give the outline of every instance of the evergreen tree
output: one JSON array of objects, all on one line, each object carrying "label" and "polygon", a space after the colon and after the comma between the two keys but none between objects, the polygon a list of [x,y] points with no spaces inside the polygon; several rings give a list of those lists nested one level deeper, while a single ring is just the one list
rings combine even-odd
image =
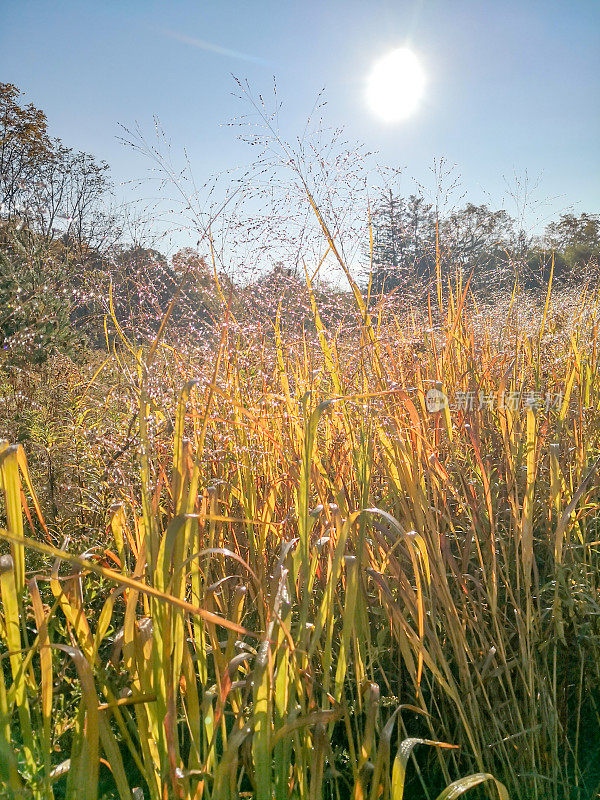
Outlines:
[{"label": "evergreen tree", "polygon": [[395,289],[413,287],[417,284],[427,284],[435,274],[435,244],[436,240],[435,215],[431,205],[426,203],[422,196],[412,195],[407,199],[395,196],[392,190],[386,190],[376,204],[372,216],[373,242],[372,275],[372,290],[374,294],[385,293]]}]

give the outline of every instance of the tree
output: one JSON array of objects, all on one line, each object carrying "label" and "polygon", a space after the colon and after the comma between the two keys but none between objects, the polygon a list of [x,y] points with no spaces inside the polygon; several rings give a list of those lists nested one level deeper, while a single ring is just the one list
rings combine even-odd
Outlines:
[{"label": "tree", "polygon": [[106,164],[97,162],[92,156],[64,146],[60,140],[49,138],[45,113],[32,104],[23,105],[21,92],[12,84],[0,83],[0,248],[0,341],[5,354],[14,359],[40,361],[54,349],[68,349],[81,340],[81,329],[91,310],[98,308],[98,285],[88,278],[102,262],[100,250],[113,243],[120,232],[114,216],[107,212],[105,201],[110,187]]},{"label": "tree", "polygon": [[[102,259],[101,267],[105,272],[104,278],[107,285],[109,279],[112,286],[113,306],[119,324],[132,336],[139,334],[144,338],[150,336],[158,330],[162,316],[172,295],[174,281],[168,277],[168,260],[163,254],[156,250],[139,245],[128,248],[116,248],[108,259]],[[107,297],[109,286],[105,285],[103,293]]]},{"label": "tree", "polygon": [[572,214],[562,214],[558,221],[546,226],[545,237],[551,249],[561,254],[570,269],[583,266],[592,260],[597,260],[600,256],[600,215],[582,213],[578,217]]},{"label": "tree", "polygon": [[427,204],[422,196],[412,195],[407,199],[396,197],[391,189],[384,193],[375,205],[372,215],[373,243],[372,276],[372,290],[375,295],[400,287],[406,288],[415,282],[428,283],[435,274],[436,231],[435,226],[435,215],[430,204]]},{"label": "tree", "polygon": [[103,201],[110,187],[107,175],[108,165],[103,162],[98,163],[91,155],[66,147],[58,140],[53,140],[53,150],[39,167],[34,189],[29,199],[29,213],[32,225],[38,233],[48,240],[59,234],[72,244],[82,256],[90,247],[97,247],[106,237],[106,228],[114,225],[114,220],[105,216],[102,209]]},{"label": "tree", "polygon": [[[187,247],[177,252],[171,259],[171,267],[175,284],[180,293],[178,302],[174,311],[176,320],[180,325],[185,324],[190,333],[199,326],[207,325],[220,316],[223,310],[223,300],[220,295],[214,273],[207,264],[205,258],[192,248]],[[232,290],[232,285],[229,277],[222,272],[217,274],[218,283],[224,299],[228,303]]]},{"label": "tree", "polygon": [[98,163],[91,155],[76,151],[63,145],[59,139],[52,139],[48,136],[46,114],[33,105],[23,106],[20,102],[21,92],[12,84],[0,83],[0,217],[30,228],[47,240],[59,235],[65,236],[80,249],[98,246],[94,239],[104,238],[109,222],[112,228],[115,219],[106,220],[106,214],[99,207],[110,187],[107,175],[108,165],[103,162]]},{"label": "tree", "polygon": [[548,280],[553,265],[554,285],[582,284],[587,281],[597,281],[600,261],[600,216],[586,213],[578,215],[564,214],[556,221],[549,224],[541,238],[527,252],[528,280],[527,285],[531,287],[542,285]]},{"label": "tree", "polygon": [[444,217],[438,217],[433,207],[420,196],[410,196],[407,200],[397,197],[388,189],[376,204],[373,216],[374,245],[372,277],[372,289],[375,294],[401,288],[405,295],[408,291],[416,300],[437,276],[436,260],[439,260],[440,273],[443,280],[460,270],[465,278],[472,275],[471,286],[484,290],[512,287],[516,269],[523,271],[524,279],[528,276],[526,256],[532,246],[530,240],[523,231],[517,230],[515,222],[505,210],[491,210],[486,204],[477,205],[469,203]]},{"label": "tree", "polygon": [[[201,330],[221,314],[222,302],[218,293],[214,276],[198,252],[190,248],[184,248],[169,259],[157,250],[138,246],[114,250],[110,258],[103,258],[96,267],[100,283],[105,282],[104,295],[108,294],[108,278],[112,286],[113,306],[117,320],[122,328],[135,340],[153,338],[160,326],[173,298],[177,298],[169,317],[168,331],[177,330],[177,335],[192,341]],[[228,296],[231,286],[226,276],[218,275],[221,290]],[[98,306],[103,304],[101,297]]]},{"label": "tree", "polygon": [[59,351],[74,354],[81,337],[71,324],[71,316],[79,300],[73,289],[73,270],[68,268],[69,254],[61,240],[53,241],[50,247],[28,229],[6,226],[0,235],[0,348],[4,357],[13,363],[43,363],[51,354]]},{"label": "tree", "polygon": [[27,210],[41,166],[46,163],[52,152],[52,147],[47,131],[46,114],[32,104],[25,106],[20,103],[21,93],[15,85],[8,83],[0,83],[0,216],[10,220]]},{"label": "tree", "polygon": [[480,205],[469,203],[465,207],[452,213],[440,223],[440,242],[444,261],[449,269],[459,268],[468,276],[473,273],[472,286],[480,285],[488,288],[506,283],[508,264],[515,239],[515,230],[514,221],[505,210],[492,211],[486,204]]}]

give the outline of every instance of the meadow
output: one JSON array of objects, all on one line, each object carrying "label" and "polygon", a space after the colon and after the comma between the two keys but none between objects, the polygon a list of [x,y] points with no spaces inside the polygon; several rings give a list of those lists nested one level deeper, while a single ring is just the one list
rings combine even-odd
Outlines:
[{"label": "meadow", "polygon": [[[489,797],[567,800],[597,797],[600,783],[599,483],[598,297],[594,292],[560,293],[549,284],[540,298],[511,294],[483,307],[460,276],[435,282],[424,307],[389,306],[358,288],[346,268],[354,300],[342,324],[327,327],[308,276],[304,299],[310,324],[298,325],[280,313],[264,326],[242,324],[221,291],[222,314],[207,343],[179,348],[167,335],[170,307],[155,338],[134,343],[113,315],[104,353],[85,365],[58,355],[36,370],[2,370],[2,427],[22,445],[4,441],[0,451],[3,501],[0,638],[0,796],[15,798],[181,798],[283,800]],[[324,223],[330,251],[339,256]]]}]

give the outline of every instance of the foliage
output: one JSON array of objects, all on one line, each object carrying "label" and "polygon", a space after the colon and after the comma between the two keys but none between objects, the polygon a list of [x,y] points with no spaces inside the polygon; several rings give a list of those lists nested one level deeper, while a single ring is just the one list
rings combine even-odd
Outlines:
[{"label": "foliage", "polygon": [[396,197],[390,189],[383,193],[373,212],[373,221],[374,239],[371,278],[373,291],[377,294],[399,287],[406,289],[412,284],[421,282],[427,284],[435,277],[436,249],[436,220],[431,204],[427,204],[422,196],[412,195],[406,200]]},{"label": "foliage", "polygon": [[32,104],[23,107],[20,102],[21,93],[15,85],[8,83],[0,83],[0,217],[5,216],[11,217],[26,208],[39,170],[49,157],[52,149],[47,130],[46,114]]},{"label": "foliage", "polygon": [[76,263],[62,241],[54,241],[48,246],[28,230],[6,225],[0,228],[0,343],[4,358],[13,363],[29,362],[39,364],[58,352],[75,353],[81,339],[71,325],[71,315],[78,302],[76,287]]},{"label": "foliage", "polygon": [[583,213],[577,217],[572,214],[562,214],[558,221],[549,224],[545,235],[550,250],[556,254],[558,268],[557,273],[574,282],[598,280],[598,265],[600,258],[600,216],[591,214]]},{"label": "foliage", "polygon": [[436,263],[444,280],[458,268],[466,277],[471,276],[471,287],[482,298],[494,291],[511,291],[516,277],[527,290],[536,290],[548,282],[553,263],[553,278],[561,286],[593,281],[597,276],[600,253],[600,224],[598,216],[584,213],[577,217],[571,214],[562,214],[558,221],[548,224],[543,237],[529,238],[505,210],[492,211],[488,206],[470,203],[442,217],[421,195],[412,195],[407,199],[396,196],[391,189],[382,192],[372,211],[373,245],[370,275],[372,290],[376,295],[400,289],[404,297],[423,298],[437,279]]},{"label": "foliage", "polygon": [[31,104],[23,107],[19,90],[11,84],[0,83],[0,308],[0,338],[4,359],[12,363],[39,363],[55,352],[71,353],[85,338],[74,322],[89,299],[85,297],[91,265],[99,250],[107,250],[119,231],[113,216],[106,211],[104,202],[110,187],[106,174],[108,167],[87,154],[74,151],[49,137],[44,113]]},{"label": "foliage", "polygon": [[201,256],[191,248],[180,249],[170,260],[157,250],[137,246],[132,248],[124,248],[114,251],[105,266],[113,287],[113,305],[116,318],[130,336],[142,339],[159,330],[164,315],[174,297],[176,302],[169,317],[170,325],[177,327],[179,337],[202,335],[202,328],[214,321],[221,314],[223,293],[230,294],[231,286],[226,276],[219,274],[215,284],[215,276]]}]

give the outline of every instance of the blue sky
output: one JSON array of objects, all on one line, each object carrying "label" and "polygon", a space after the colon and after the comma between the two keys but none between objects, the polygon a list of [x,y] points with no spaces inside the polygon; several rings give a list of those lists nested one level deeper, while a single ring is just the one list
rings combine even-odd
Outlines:
[{"label": "blue sky", "polygon": [[[328,123],[345,126],[348,137],[377,152],[380,163],[405,167],[407,175],[426,182],[433,159],[443,157],[456,164],[468,199],[500,205],[512,173],[541,177],[537,198],[548,201],[542,215],[554,214],[568,207],[600,213],[600,2],[596,0],[410,0],[355,2],[351,0],[219,2],[136,0],[68,1],[0,0],[0,80],[15,82],[32,102],[46,110],[52,132],[70,145],[110,162],[116,182],[138,177],[146,167],[118,142],[119,122],[130,127],[136,122],[151,135],[153,114],[159,117],[175,148],[187,147],[196,177],[246,163],[253,155],[226,123],[247,109],[233,95],[232,73],[248,80],[256,92],[269,93],[275,75],[283,104],[282,124],[285,136],[299,133],[320,89],[326,89]],[[421,58],[428,80],[424,101],[414,118],[389,126],[371,115],[364,101],[364,81],[372,62],[392,48],[408,43]]]}]

